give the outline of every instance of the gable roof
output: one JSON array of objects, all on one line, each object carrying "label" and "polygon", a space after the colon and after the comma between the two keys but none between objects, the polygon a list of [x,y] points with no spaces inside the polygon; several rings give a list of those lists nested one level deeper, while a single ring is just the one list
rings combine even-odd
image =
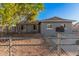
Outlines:
[{"label": "gable roof", "polygon": [[75,20],[64,19],[59,17],[51,17],[53,18],[46,19],[40,22],[74,22]]}]

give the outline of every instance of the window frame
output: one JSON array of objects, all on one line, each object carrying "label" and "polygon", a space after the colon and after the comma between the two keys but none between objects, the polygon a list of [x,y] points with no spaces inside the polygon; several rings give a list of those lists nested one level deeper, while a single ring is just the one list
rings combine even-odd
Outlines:
[{"label": "window frame", "polygon": [[53,24],[47,24],[47,29],[50,29],[48,30],[53,29]]},{"label": "window frame", "polygon": [[33,30],[37,30],[37,26],[35,25],[33,25]]}]

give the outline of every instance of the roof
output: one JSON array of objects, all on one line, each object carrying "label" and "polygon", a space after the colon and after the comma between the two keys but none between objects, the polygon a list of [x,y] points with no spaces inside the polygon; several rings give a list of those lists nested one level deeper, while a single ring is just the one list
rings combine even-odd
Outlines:
[{"label": "roof", "polygon": [[33,22],[29,23],[26,21],[28,20],[23,20],[18,23],[18,24],[38,24],[40,22],[74,22],[74,20],[65,19],[58,17],[51,17],[53,18],[46,19],[41,21],[37,20]]},{"label": "roof", "polygon": [[30,23],[26,20],[23,20],[18,23],[19,24],[38,24],[40,22],[38,20],[31,22]]},{"label": "roof", "polygon": [[51,17],[53,18],[46,19],[40,22],[74,22],[75,20],[64,19],[59,17]]}]

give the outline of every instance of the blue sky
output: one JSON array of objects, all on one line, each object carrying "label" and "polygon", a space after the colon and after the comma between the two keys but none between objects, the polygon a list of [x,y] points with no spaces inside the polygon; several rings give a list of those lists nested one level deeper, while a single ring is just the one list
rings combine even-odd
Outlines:
[{"label": "blue sky", "polygon": [[44,5],[45,9],[41,12],[39,14],[37,18],[37,19],[41,20],[49,18],[56,16],[63,18],[72,20],[76,20],[79,21],[79,3],[44,3]]}]

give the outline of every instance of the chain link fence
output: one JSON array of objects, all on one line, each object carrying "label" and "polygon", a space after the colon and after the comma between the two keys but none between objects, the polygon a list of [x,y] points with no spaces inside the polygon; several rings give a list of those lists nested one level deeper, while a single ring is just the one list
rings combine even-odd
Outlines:
[{"label": "chain link fence", "polygon": [[[79,41],[78,43],[79,39],[78,34],[74,33],[62,33],[61,37],[60,38],[54,37],[46,37],[39,35],[41,34],[36,34],[32,35],[34,34],[28,36],[28,35],[25,34],[25,37],[23,37],[20,33],[19,35],[21,35],[21,36],[18,37],[18,36],[18,33],[16,37],[14,36],[0,37],[0,56],[78,56],[79,54]],[[58,38],[59,39],[61,39],[61,40],[60,44],[57,43]],[[60,48],[58,51],[58,45]]]}]

